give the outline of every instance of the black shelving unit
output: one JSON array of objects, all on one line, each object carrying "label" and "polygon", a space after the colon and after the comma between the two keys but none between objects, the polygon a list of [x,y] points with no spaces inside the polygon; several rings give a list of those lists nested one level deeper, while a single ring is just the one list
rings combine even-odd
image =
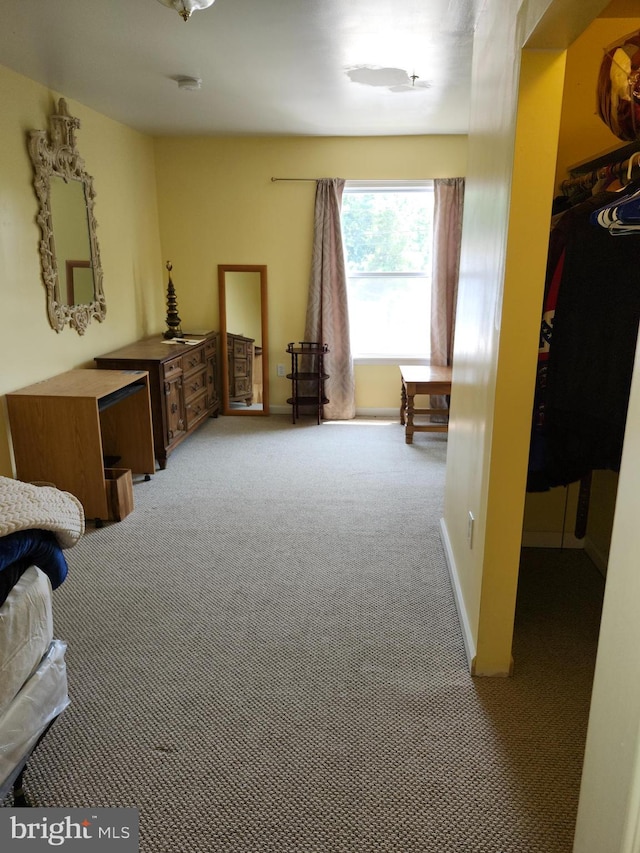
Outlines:
[{"label": "black shelving unit", "polygon": [[327,345],[316,342],[301,341],[297,344],[289,343],[286,350],[291,356],[291,371],[286,377],[292,381],[292,395],[287,401],[292,407],[292,422],[295,424],[299,417],[301,407],[309,410],[316,414],[317,421],[319,425],[322,415],[322,406],[330,401],[325,395],[324,384],[329,375],[324,372],[324,357],[329,350]]}]

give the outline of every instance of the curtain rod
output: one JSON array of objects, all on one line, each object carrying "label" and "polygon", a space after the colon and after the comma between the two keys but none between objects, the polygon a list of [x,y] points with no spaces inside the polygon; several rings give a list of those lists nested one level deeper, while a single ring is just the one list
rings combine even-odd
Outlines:
[{"label": "curtain rod", "polygon": [[271,177],[271,182],[287,181],[300,182],[317,182],[318,179],[304,178],[285,178]]}]

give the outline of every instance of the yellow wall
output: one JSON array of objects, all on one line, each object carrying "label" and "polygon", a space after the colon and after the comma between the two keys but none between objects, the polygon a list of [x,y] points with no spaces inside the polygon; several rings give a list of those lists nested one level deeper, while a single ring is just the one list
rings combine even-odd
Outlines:
[{"label": "yellow wall", "polygon": [[[36,223],[37,203],[32,181],[32,169],[25,138],[30,129],[48,129],[48,118],[57,105],[58,94],[0,66],[3,119],[0,125],[0,285],[4,320],[1,340],[3,369],[0,375],[0,395],[75,367],[91,365],[93,357],[163,327],[162,271],[157,217],[153,141],[73,101],[68,101],[69,111],[82,122],[77,135],[79,152],[84,159],[87,172],[93,176],[96,193],[95,211],[104,277],[107,317],[102,325],[93,321],[83,336],[68,328],[58,334],[49,326],[46,309],[46,293],[40,274],[38,247],[40,232]],[[0,475],[13,476],[4,400],[0,425]]]},{"label": "yellow wall", "polygon": [[[539,324],[538,316],[543,282],[564,60],[558,53],[525,53],[520,86],[517,74],[523,36],[513,4],[496,0],[486,5],[478,23],[474,47],[473,98],[456,336],[443,530],[469,658],[477,675],[508,674],[511,666],[511,643],[519,558],[529,428]],[[470,511],[475,519],[471,547],[467,537]],[[516,130],[516,106],[519,93],[518,122]]]},{"label": "yellow wall", "polygon": [[[270,394],[272,406],[285,406],[291,383],[276,376],[277,363],[287,363],[286,344],[303,338],[312,246],[312,230],[315,182],[271,182],[271,177],[371,179],[419,179],[461,175],[466,173],[466,136],[437,137],[317,138],[165,138],[155,140],[162,249],[173,264],[173,276],[183,328],[218,328],[217,264],[267,264],[268,270]],[[362,365],[356,366],[356,404],[358,408],[399,407],[399,373],[397,367]]]},{"label": "yellow wall", "polygon": [[355,377],[357,410],[366,414],[368,409],[372,416],[380,409],[397,409],[399,420],[401,385],[399,367],[395,365],[380,365],[356,364],[354,368]]},{"label": "yellow wall", "polygon": [[502,308],[488,497],[486,514],[485,569],[483,573],[478,634],[478,666],[486,672],[505,672],[511,647],[516,595],[533,394],[539,335],[539,321],[547,253],[548,219],[553,191],[553,171],[559,119],[560,96],[564,71],[564,53],[523,51],[515,143],[515,151]]},{"label": "yellow wall", "polygon": [[627,144],[612,133],[596,112],[596,88],[598,73],[605,48],[618,39],[640,27],[640,18],[597,18],[590,25],[572,44],[567,52],[566,72],[558,146],[556,182],[557,187],[567,175],[567,167],[591,158],[598,153]]},{"label": "yellow wall", "polygon": [[240,272],[226,270],[225,275],[225,285],[226,328],[229,334],[233,334],[252,339],[257,347],[262,346],[261,276],[259,272]]}]

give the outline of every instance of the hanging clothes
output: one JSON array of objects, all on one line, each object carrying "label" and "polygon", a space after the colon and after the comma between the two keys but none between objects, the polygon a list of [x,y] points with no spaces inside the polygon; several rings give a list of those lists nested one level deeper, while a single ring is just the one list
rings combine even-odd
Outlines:
[{"label": "hanging clothes", "polygon": [[622,239],[614,239],[607,229],[593,223],[591,215],[608,205],[618,204],[639,188],[637,181],[623,193],[606,191],[593,196],[558,216],[551,231],[534,405],[527,490],[540,491],[582,480],[594,469],[619,470],[640,314],[640,231],[630,232]]}]

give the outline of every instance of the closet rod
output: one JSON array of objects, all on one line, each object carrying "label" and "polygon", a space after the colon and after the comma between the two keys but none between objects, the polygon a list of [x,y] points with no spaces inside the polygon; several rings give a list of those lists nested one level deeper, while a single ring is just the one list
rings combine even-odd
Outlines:
[{"label": "closet rod", "polygon": [[575,189],[591,189],[601,180],[618,178],[620,180],[627,177],[629,169],[629,164],[632,163],[632,172],[630,177],[637,175],[637,171],[640,167],[640,152],[635,152],[627,159],[595,169],[580,176],[566,179],[560,183],[560,190],[564,195],[568,195],[570,190]]},{"label": "closet rod", "polygon": [[317,182],[318,179],[302,178],[284,178],[272,177],[271,182],[287,181],[298,182]]}]

